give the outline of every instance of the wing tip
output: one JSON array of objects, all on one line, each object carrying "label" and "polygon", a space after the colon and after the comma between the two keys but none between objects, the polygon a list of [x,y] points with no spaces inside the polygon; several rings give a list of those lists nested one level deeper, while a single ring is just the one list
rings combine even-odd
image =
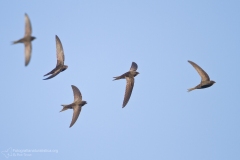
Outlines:
[{"label": "wing tip", "polygon": [[138,66],[136,62],[132,62],[132,64],[130,70],[132,70],[136,71],[138,68]]},{"label": "wing tip", "polygon": [[128,101],[126,101],[124,100],[122,105],[122,109],[123,108],[127,105]]}]

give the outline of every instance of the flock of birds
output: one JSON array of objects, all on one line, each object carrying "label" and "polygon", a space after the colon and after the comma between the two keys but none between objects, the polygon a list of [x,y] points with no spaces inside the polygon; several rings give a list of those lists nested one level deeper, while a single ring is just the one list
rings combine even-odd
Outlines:
[{"label": "flock of birds", "polygon": [[[122,107],[123,108],[126,106],[130,98],[134,85],[134,77],[138,75],[140,73],[136,71],[138,67],[138,65],[134,62],[133,61],[129,71],[119,76],[113,77],[115,81],[116,80],[122,79],[126,79],[126,88],[123,102]],[[18,40],[13,42],[13,44],[22,43],[24,43],[25,47],[25,67],[29,64],[31,56],[32,46],[31,41],[32,41],[37,38],[32,36],[31,37],[32,31],[32,29],[30,20],[27,14],[25,12],[25,33],[24,37]],[[64,111],[68,109],[73,109],[73,115],[72,120],[70,126],[71,127],[74,125],[78,118],[82,108],[87,102],[83,100],[82,101],[82,96],[80,91],[76,86],[72,85],[72,88],[74,96],[74,102],[68,105],[63,105],[62,104],[63,108],[60,112]],[[48,73],[43,76],[50,76],[46,78],[43,80],[47,80],[52,78],[59,74],[59,73],[64,71],[69,67],[66,65],[64,65],[64,60],[65,60],[63,47],[61,42],[58,36],[56,34],[56,45],[57,63],[55,68]],[[192,88],[188,89],[188,93],[189,92],[195,89],[200,89],[207,88],[211,86],[216,82],[211,80],[210,79],[210,78],[206,72],[199,66],[195,63],[191,61],[188,61],[196,70],[201,77],[201,81],[200,84]]]}]

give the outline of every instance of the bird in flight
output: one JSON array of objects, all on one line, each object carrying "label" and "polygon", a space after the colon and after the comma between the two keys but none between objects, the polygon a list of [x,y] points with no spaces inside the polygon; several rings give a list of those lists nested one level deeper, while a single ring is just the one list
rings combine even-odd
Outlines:
[{"label": "bird in flight", "polygon": [[134,62],[133,61],[131,67],[129,71],[121,75],[122,76],[112,77],[115,79],[113,80],[126,79],[126,88],[123,102],[122,107],[123,109],[126,106],[130,98],[134,85],[134,77],[138,75],[140,73],[136,71],[138,67],[138,65]]},{"label": "bird in flight", "polygon": [[188,61],[196,70],[201,77],[201,81],[200,84],[192,88],[188,89],[188,93],[189,92],[195,89],[202,89],[207,88],[211,86],[215,83],[217,82],[210,80],[210,79],[207,73],[199,66],[195,63],[191,61]]},{"label": "bird in flight", "polygon": [[64,65],[65,55],[64,57],[64,52],[61,41],[60,40],[58,36],[56,34],[55,38],[56,36],[56,48],[57,62],[56,66],[53,70],[43,76],[51,75],[50,76],[42,80],[52,79],[50,78],[52,78],[59,74],[59,73],[64,71],[69,67],[66,65]]},{"label": "bird in flight", "polygon": [[18,40],[13,42],[13,44],[22,43],[24,43],[25,49],[25,66],[27,66],[29,64],[31,56],[32,48],[31,40],[32,42],[35,38],[36,40],[36,37],[31,36],[32,32],[32,29],[30,20],[27,14],[25,12],[25,33],[24,37]]},{"label": "bird in flight", "polygon": [[60,112],[64,111],[68,109],[73,109],[73,115],[71,123],[69,128],[72,127],[77,120],[81,111],[83,105],[84,106],[86,103],[87,105],[87,102],[82,100],[82,96],[80,91],[76,86],[72,85],[71,86],[73,91],[74,97],[74,102],[68,105],[63,105],[62,104],[63,108]]}]

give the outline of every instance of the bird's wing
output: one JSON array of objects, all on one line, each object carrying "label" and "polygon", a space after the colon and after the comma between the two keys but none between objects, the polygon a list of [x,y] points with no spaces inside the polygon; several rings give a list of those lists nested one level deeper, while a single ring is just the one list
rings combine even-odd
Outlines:
[{"label": "bird's wing", "polygon": [[209,81],[210,79],[207,73],[199,66],[195,63],[191,61],[188,61],[196,70],[199,74],[201,77],[201,81]]},{"label": "bird's wing", "polygon": [[55,38],[56,36],[56,50],[57,62],[57,66],[60,65],[64,65],[64,59],[65,61],[63,46],[62,48],[62,44],[58,36],[56,34]]},{"label": "bird's wing", "polygon": [[80,91],[76,86],[72,85],[71,84],[74,96],[74,101],[81,100],[82,102],[82,96]]},{"label": "bird's wing", "polygon": [[134,62],[133,61],[130,69],[130,71],[136,71],[138,67],[138,65]]},{"label": "bird's wing", "polygon": [[122,107],[123,109],[125,107],[129,100],[134,86],[134,78],[132,77],[126,77],[126,83],[127,81],[126,87],[124,99]]},{"label": "bird's wing", "polygon": [[25,47],[25,66],[27,66],[29,64],[31,56],[31,52],[32,48],[31,42],[26,42],[24,43]]},{"label": "bird's wing", "polygon": [[81,111],[81,108],[83,107],[76,105],[74,106],[73,107],[73,115],[71,123],[69,127],[69,128],[72,127],[77,120]]},{"label": "bird's wing", "polygon": [[52,74],[57,71],[58,68],[56,66],[55,68],[43,76],[46,76]]},{"label": "bird's wing", "polygon": [[47,80],[52,78],[59,74],[59,73],[62,71],[58,70],[53,73],[52,74],[52,75],[42,80]]},{"label": "bird's wing", "polygon": [[25,36],[31,36],[32,30],[31,23],[29,18],[27,14],[25,12]]}]

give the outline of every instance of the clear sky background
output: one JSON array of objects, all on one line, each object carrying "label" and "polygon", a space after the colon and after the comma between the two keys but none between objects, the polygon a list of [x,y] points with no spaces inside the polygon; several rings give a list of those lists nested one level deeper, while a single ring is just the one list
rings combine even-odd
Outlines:
[{"label": "clear sky background", "polygon": [[[218,160],[240,160],[240,89],[239,85],[240,39],[240,1],[235,0],[204,0],[200,1],[184,0],[155,1],[143,0],[98,0],[63,1],[55,0],[27,1],[0,0],[0,6],[1,29],[0,38],[1,57],[0,62],[1,71],[0,96],[0,123],[1,127],[0,140],[0,151],[4,151],[10,148],[22,150],[27,149],[56,149],[59,153],[31,153],[30,157],[23,156],[9,157],[9,159],[70,159],[93,160]],[[11,45],[12,41],[22,38],[24,34],[24,12],[29,15],[33,30],[32,35],[38,38],[32,42],[33,49],[31,61],[27,67],[24,66],[24,44]],[[133,61],[137,63],[140,74],[135,78],[135,85],[129,102],[123,110],[122,103],[126,84],[126,80],[112,81],[112,77],[120,75],[128,71]],[[82,93],[83,99],[89,103],[84,106],[80,115],[73,127],[69,128],[73,111],[69,110],[59,113],[62,108],[60,104],[69,104],[73,102],[73,96],[71,85],[77,86]],[[44,75],[54,68],[56,64],[56,48],[55,35],[58,35],[62,42],[65,54],[65,64],[69,66],[67,70],[61,73],[54,78],[46,81],[42,80]],[[202,67],[216,83],[212,87],[202,90],[194,90],[188,94],[187,89],[196,86],[200,81],[200,76],[186,60],[191,60]],[[2,153],[0,159],[6,159]]]}]

